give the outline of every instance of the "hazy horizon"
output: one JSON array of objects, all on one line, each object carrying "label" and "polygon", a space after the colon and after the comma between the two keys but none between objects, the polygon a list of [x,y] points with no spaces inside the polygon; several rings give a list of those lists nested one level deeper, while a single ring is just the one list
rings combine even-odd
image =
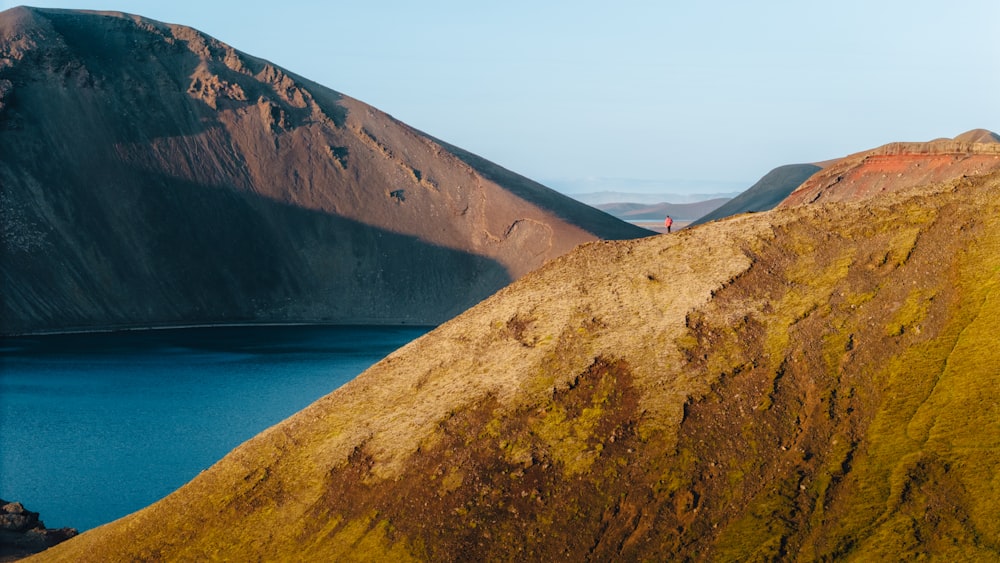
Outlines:
[{"label": "hazy horizon", "polygon": [[[401,121],[566,193],[582,193],[590,179],[637,179],[644,191],[696,193],[686,182],[748,187],[774,167],[786,164],[822,161],[894,141],[921,141],[954,136],[973,128],[1000,128],[1000,111],[990,96],[974,94],[1000,88],[1000,48],[995,40],[1000,4],[994,0],[960,0],[944,8],[930,1],[848,2],[831,6],[778,1],[765,6],[734,3],[669,6],[652,2],[510,2],[495,6],[453,1],[348,3],[289,0],[281,4],[179,1],[150,4],[124,0],[80,1],[38,0],[32,6],[125,11],[162,21],[192,26],[224,42],[389,113]],[[0,8],[8,9],[20,3],[2,0]]]}]

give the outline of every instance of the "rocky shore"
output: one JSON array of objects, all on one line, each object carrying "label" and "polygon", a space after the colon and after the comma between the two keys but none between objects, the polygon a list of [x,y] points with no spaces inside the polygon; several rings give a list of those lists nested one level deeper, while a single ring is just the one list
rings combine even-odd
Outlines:
[{"label": "rocky shore", "polygon": [[10,502],[0,499],[0,562],[13,561],[41,551],[77,535],[77,530],[72,528],[47,529],[44,524],[39,518],[39,513],[27,510],[20,502]]}]

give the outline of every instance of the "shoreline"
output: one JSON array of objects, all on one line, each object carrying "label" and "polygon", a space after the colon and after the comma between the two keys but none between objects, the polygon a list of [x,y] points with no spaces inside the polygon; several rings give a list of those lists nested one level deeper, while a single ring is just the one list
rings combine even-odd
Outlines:
[{"label": "shoreline", "polygon": [[432,329],[441,325],[430,323],[411,323],[399,322],[393,323],[379,322],[366,322],[360,320],[349,322],[331,322],[313,321],[291,322],[253,322],[176,324],[132,326],[128,325],[94,328],[74,328],[23,332],[0,334],[0,339],[48,336],[58,336],[136,332],[160,331],[194,329],[272,327],[276,328],[289,327],[376,327],[399,328],[423,328]]}]

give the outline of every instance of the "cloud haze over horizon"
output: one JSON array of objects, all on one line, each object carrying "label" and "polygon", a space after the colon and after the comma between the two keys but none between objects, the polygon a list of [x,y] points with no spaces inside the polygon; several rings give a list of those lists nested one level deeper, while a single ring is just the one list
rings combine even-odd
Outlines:
[{"label": "cloud haze over horizon", "polygon": [[[1000,3],[995,0],[959,0],[946,6],[930,1],[843,2],[689,3],[579,1],[480,3],[450,1],[361,3],[288,0],[282,3],[106,0],[91,3],[38,0],[32,6],[123,11],[199,29],[232,46],[383,110],[413,127],[568,193],[594,188],[668,192],[742,190],[777,165],[826,160],[893,141],[921,141],[958,134],[973,128],[1000,129],[1000,111],[991,93],[1000,89]],[[2,10],[20,4],[3,0]]]}]

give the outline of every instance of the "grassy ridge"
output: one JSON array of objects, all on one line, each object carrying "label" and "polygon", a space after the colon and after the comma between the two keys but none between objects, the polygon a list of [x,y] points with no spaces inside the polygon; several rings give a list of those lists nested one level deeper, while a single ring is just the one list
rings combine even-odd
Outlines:
[{"label": "grassy ridge", "polygon": [[251,441],[169,498],[128,518],[82,535],[44,554],[52,560],[166,559],[511,560],[651,560],[696,558],[723,561],[944,558],[984,560],[1000,558],[1000,488],[994,471],[1000,455],[1000,413],[991,393],[1000,387],[1000,357],[994,332],[1000,317],[1000,174],[909,190],[866,202],[795,207],[722,221],[673,235],[635,241],[592,243],[552,262],[378,364],[350,384]]}]

